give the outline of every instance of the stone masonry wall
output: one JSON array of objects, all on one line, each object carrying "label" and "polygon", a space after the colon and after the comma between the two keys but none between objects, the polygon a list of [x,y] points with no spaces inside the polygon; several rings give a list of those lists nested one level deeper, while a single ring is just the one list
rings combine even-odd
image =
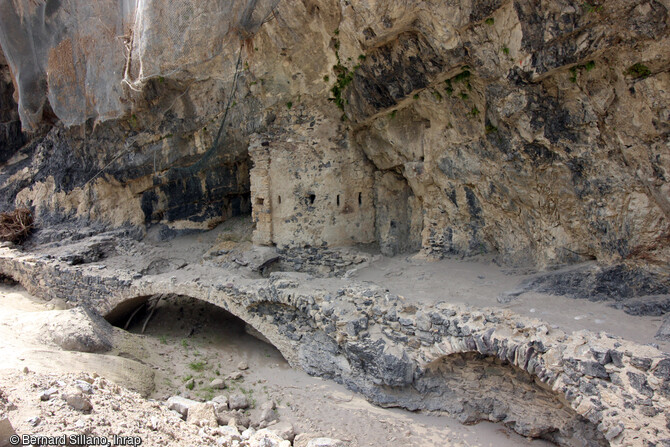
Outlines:
[{"label": "stone masonry wall", "polygon": [[[269,279],[251,280],[233,276],[212,275],[196,268],[179,281],[168,273],[146,277],[135,271],[103,271],[96,265],[69,266],[54,260],[27,255],[8,249],[0,249],[0,273],[14,278],[38,295],[57,296],[107,315],[126,301],[167,292],[194,297],[218,305],[252,325],[277,347],[291,364],[308,372],[336,380],[381,405],[447,411],[470,423],[482,419],[506,423],[522,434],[547,438],[563,445],[573,445],[575,440],[587,445],[636,446],[668,445],[670,441],[670,357],[654,348],[638,345],[603,333],[579,332],[568,335],[537,320],[524,318],[507,311],[469,308],[443,303],[417,308],[378,288],[354,285],[335,279],[316,288],[306,274],[274,273]],[[490,392],[478,385],[492,384]],[[520,392],[526,399],[517,400]]]},{"label": "stone masonry wall", "polygon": [[306,132],[283,135],[272,140],[255,138],[249,148],[254,167],[251,172],[251,196],[254,220],[257,224],[253,242],[265,245],[274,244],[281,248],[308,246],[347,246],[357,244],[368,244],[375,241],[375,198],[373,192],[374,178],[372,166],[359,149],[337,145],[337,128],[332,128],[330,120],[318,117],[309,123],[305,123]]}]

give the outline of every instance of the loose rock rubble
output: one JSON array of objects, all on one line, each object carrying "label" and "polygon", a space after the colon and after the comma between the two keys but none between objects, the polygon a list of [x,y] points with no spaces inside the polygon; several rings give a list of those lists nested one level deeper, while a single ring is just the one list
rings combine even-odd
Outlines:
[{"label": "loose rock rubble", "polygon": [[[28,371],[27,373],[15,372],[0,372],[0,446],[15,431],[20,435],[47,436],[83,436],[103,438],[112,442],[115,436],[141,440],[142,445],[159,446],[212,445],[230,447],[290,447],[296,436],[292,425],[277,423],[261,430],[241,424],[239,420],[232,418],[227,425],[219,425],[214,411],[224,406],[225,401],[219,397],[211,402],[202,403],[175,396],[165,402],[148,400],[133,392],[94,375],[80,374],[40,374]],[[305,434],[300,438],[302,445],[307,438],[315,446],[346,446],[342,441]]]}]

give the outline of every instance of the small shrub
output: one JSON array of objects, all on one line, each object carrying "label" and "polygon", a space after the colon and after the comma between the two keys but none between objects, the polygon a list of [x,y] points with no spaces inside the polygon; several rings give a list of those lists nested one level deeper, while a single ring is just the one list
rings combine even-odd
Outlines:
[{"label": "small shrub", "polygon": [[506,45],[505,47],[502,47],[501,51],[502,49],[503,54],[508,55],[510,54],[510,50]]},{"label": "small shrub", "polygon": [[602,10],[603,6],[601,5],[593,5],[587,2],[585,2],[582,6],[583,9],[586,14],[603,11]]},{"label": "small shrub", "polygon": [[574,83],[578,82],[577,81],[578,72],[583,70],[590,71],[594,69],[596,65],[595,61],[589,61],[585,63],[587,64],[581,64],[570,68],[571,77],[569,78],[570,82]]},{"label": "small shrub", "polygon": [[445,82],[446,86],[446,93],[451,97],[454,91],[451,79],[447,79]]},{"label": "small shrub", "polygon": [[469,95],[467,93],[463,92],[461,92],[460,95],[461,99],[464,100],[468,99]]},{"label": "small shrub", "polygon": [[461,82],[465,81],[469,79],[471,75],[471,72],[469,71],[469,67],[465,66],[462,68],[463,71],[452,78],[453,82]]},{"label": "small shrub", "polygon": [[204,370],[205,366],[205,362],[201,362],[191,362],[188,367],[194,371],[195,371],[199,372]]},{"label": "small shrub", "polygon": [[286,103],[287,109],[291,110],[289,109],[291,109],[293,104],[292,103],[291,101],[290,101]]},{"label": "small shrub", "polygon": [[493,25],[494,23],[494,18],[490,17],[485,20],[485,24],[489,25]]},{"label": "small shrub", "polygon": [[33,217],[31,211],[26,208],[16,208],[13,212],[0,213],[0,241],[9,241],[15,243],[21,243],[26,239],[33,229]]},{"label": "small shrub", "polygon": [[215,390],[211,387],[207,386],[209,387],[203,387],[199,393],[198,393],[205,401],[209,401],[213,399],[214,398],[216,394]]},{"label": "small shrub", "polygon": [[651,75],[651,70],[645,65],[641,63],[636,63],[630,67],[626,72],[626,74],[631,76],[634,78],[645,78]]},{"label": "small shrub", "polygon": [[487,124],[485,130],[486,128],[486,134],[491,134],[499,132],[497,127],[490,124]]},{"label": "small shrub", "polygon": [[473,117],[477,117],[480,113],[480,112],[477,107],[473,107],[470,112],[471,116]]},{"label": "small shrub", "polygon": [[414,100],[418,100],[419,98],[419,94],[414,94],[413,97]]},{"label": "small shrub", "polygon": [[571,67],[570,70],[571,75],[569,79],[571,81],[569,82],[576,83],[577,81],[577,68],[575,67]]}]

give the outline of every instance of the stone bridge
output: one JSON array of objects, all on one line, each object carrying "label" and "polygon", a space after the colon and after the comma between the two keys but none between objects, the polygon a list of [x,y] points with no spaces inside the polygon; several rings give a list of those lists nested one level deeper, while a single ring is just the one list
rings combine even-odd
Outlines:
[{"label": "stone bridge", "polygon": [[505,310],[472,308],[444,303],[417,308],[383,289],[339,279],[315,279],[306,274],[277,272],[264,279],[248,279],[224,270],[217,271],[203,267],[149,276],[93,264],[74,266],[41,256],[0,248],[0,274],[13,278],[30,292],[45,299],[61,298],[73,305],[85,305],[111,320],[126,314],[150,297],[160,294],[184,295],[214,304],[245,321],[276,346],[290,364],[312,374],[335,380],[362,394],[378,405],[416,410],[445,411],[465,423],[487,420],[507,425],[524,436],[544,438],[560,445],[617,446],[670,446],[670,356],[650,346],[639,345],[607,334],[583,331],[567,334],[541,321],[522,317]]}]

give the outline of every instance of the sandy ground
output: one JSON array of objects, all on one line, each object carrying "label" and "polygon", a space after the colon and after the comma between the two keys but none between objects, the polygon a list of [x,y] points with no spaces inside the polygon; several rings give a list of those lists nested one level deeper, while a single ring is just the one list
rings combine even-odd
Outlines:
[{"label": "sandy ground", "polygon": [[[275,400],[282,421],[290,421],[298,432],[313,432],[347,441],[353,446],[380,446],[384,445],[433,446],[545,446],[546,442],[522,438],[501,425],[482,423],[472,426],[465,426],[444,415],[412,413],[403,410],[377,408],[340,385],[291,369],[275,348],[245,333],[242,323],[214,306],[191,299],[163,304],[150,321],[144,335],[138,334],[144,321],[139,317],[130,328],[131,334],[121,334],[114,352],[122,358],[135,360],[149,367],[155,375],[155,387],[148,399],[162,400],[171,395],[179,394],[199,400],[209,399],[218,394],[244,393],[258,406],[269,400]],[[100,358],[98,363],[71,363],[68,369],[52,362],[49,368],[33,357],[47,352],[70,359],[76,357],[77,353],[67,353],[40,344],[40,340],[13,336],[17,329],[26,329],[26,321],[40,314],[48,316],[57,302],[45,303],[27,293],[19,286],[0,286],[0,334],[5,343],[1,353],[3,360],[0,370],[0,389],[21,390],[16,385],[16,374],[9,374],[26,366],[32,371],[37,370],[54,374],[80,370],[106,377],[109,355],[89,354]],[[18,433],[35,432],[27,420],[37,406],[30,404],[8,414]],[[215,378],[223,378],[240,371],[243,377],[236,380],[227,379],[227,389],[214,391],[208,384]],[[113,378],[122,385],[136,386],[137,378],[125,379],[117,375]],[[193,390],[188,390],[184,385],[190,377],[196,382]],[[237,368],[244,361],[249,368],[241,371]],[[48,425],[51,421],[43,415],[42,426]],[[53,418],[60,421],[62,417],[55,413]],[[40,353],[31,351],[40,345]]]},{"label": "sandy ground", "polygon": [[[643,344],[654,343],[666,352],[670,352],[670,343],[653,338],[662,324],[663,317],[643,316],[632,316],[603,302],[598,302],[531,292],[523,293],[505,305],[496,300],[502,293],[516,290],[523,281],[531,277],[531,272],[498,266],[490,258],[427,260],[418,255],[399,255],[391,258],[373,254],[373,260],[350,274],[350,280],[380,285],[412,302],[429,303],[442,301],[467,304],[476,307],[493,307],[509,309],[521,315],[542,319],[568,333],[584,329],[596,332],[602,331]],[[176,259],[175,263],[187,264],[186,271],[194,264],[202,264],[202,256],[215,245],[233,241],[240,251],[251,247],[250,241],[252,229],[248,218],[233,218],[207,233],[183,237],[164,242],[151,242],[151,236],[146,241],[146,253],[164,253],[166,257],[172,256]],[[114,266],[122,266],[134,262],[130,257],[120,256],[109,261]]]},{"label": "sandy ground", "polygon": [[632,316],[610,306],[605,302],[593,302],[586,300],[530,292],[524,293],[507,304],[501,304],[496,300],[501,293],[515,290],[529,276],[498,266],[489,260],[464,260],[446,259],[438,261],[428,261],[415,255],[389,258],[384,257],[357,271],[351,279],[382,285],[390,291],[403,296],[410,302],[422,303],[439,302],[461,303],[477,307],[493,307],[509,309],[518,314],[541,319],[569,333],[578,330],[602,331],[643,344],[654,343],[666,352],[670,352],[670,343],[653,338],[662,324],[663,317],[642,316]]}]

